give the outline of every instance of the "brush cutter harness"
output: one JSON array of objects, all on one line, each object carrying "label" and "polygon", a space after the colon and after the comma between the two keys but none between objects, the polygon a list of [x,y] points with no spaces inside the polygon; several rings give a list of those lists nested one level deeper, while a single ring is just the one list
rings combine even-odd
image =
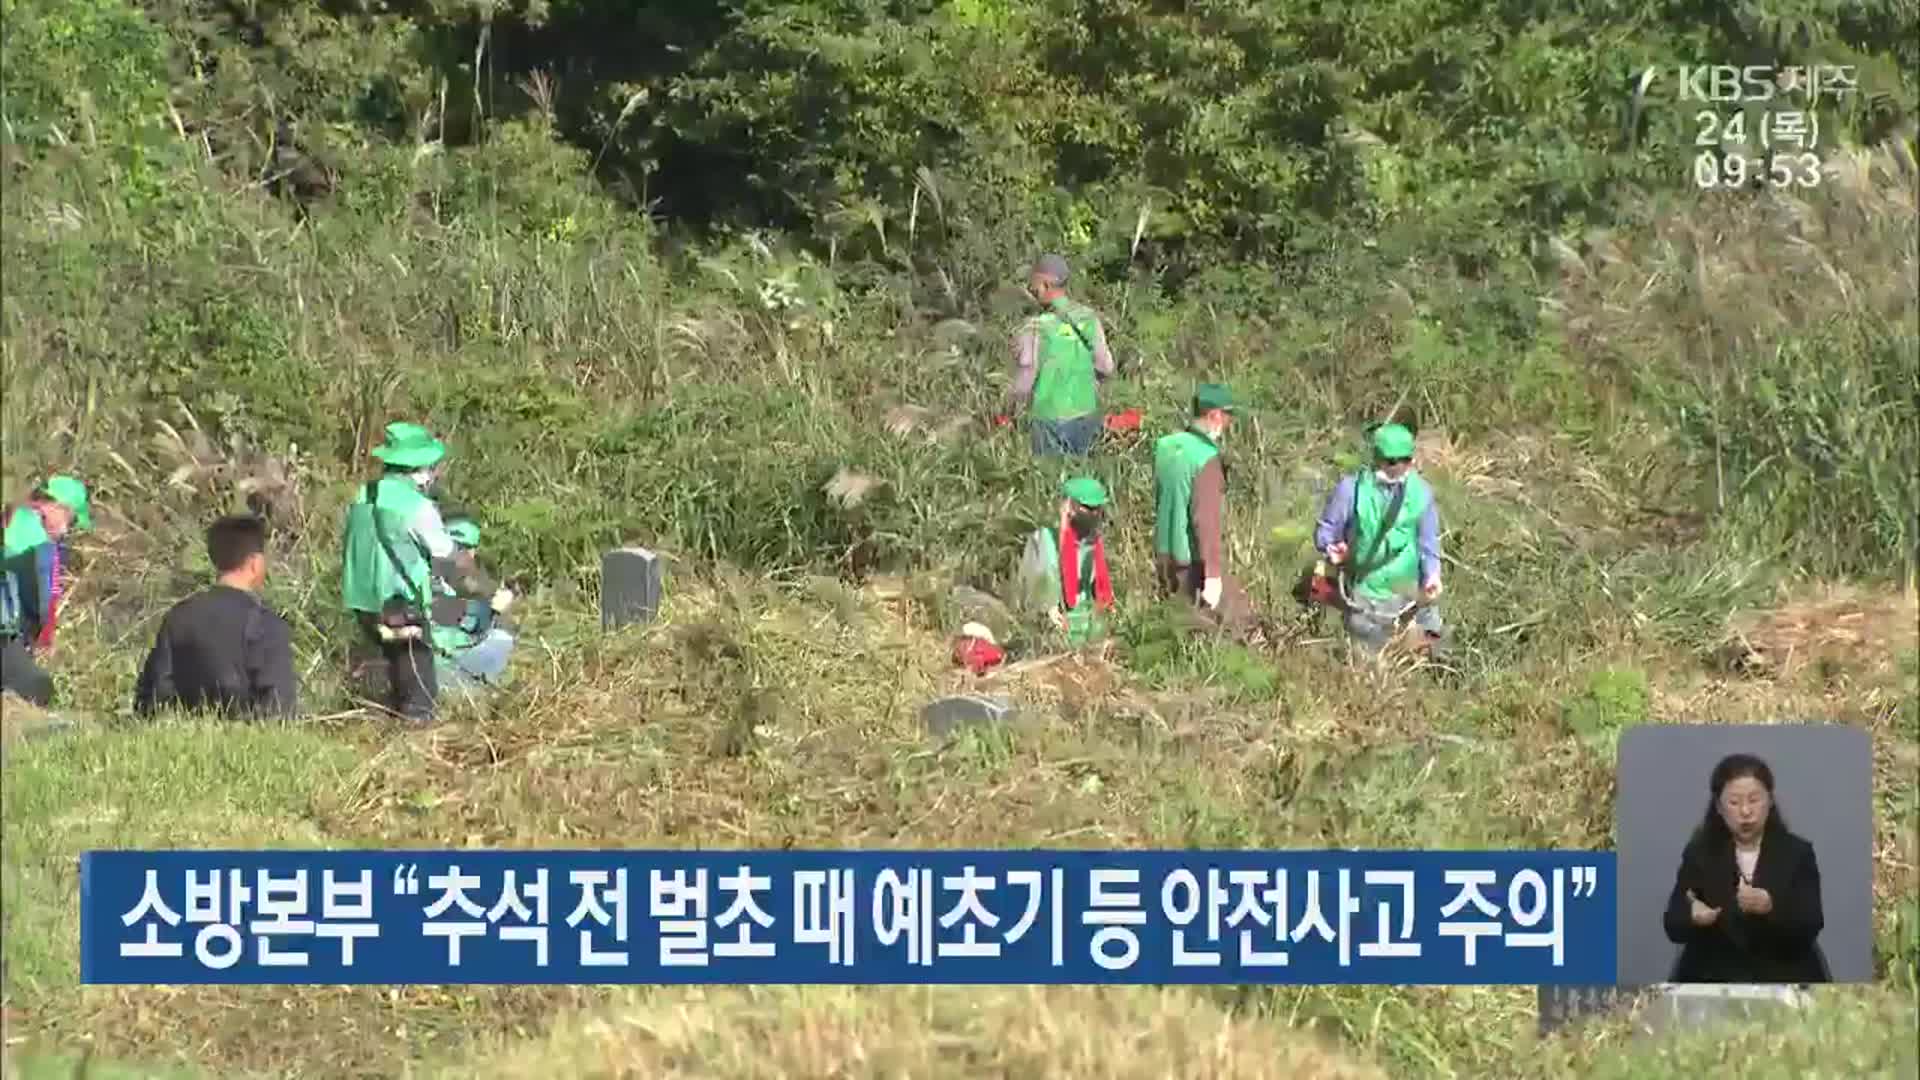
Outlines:
[{"label": "brush cutter harness", "polygon": [[1063,298],[1055,301],[1051,309],[1035,319],[1033,325],[1039,344],[1036,375],[1030,409],[1030,418],[1047,421],[1071,420],[1094,413],[1098,409],[1097,378],[1093,360],[1094,351],[1092,334],[1097,325],[1097,317],[1091,308]]},{"label": "brush cutter harness", "polygon": [[[407,476],[390,474],[366,485],[348,514],[345,528],[342,600],[348,610],[376,614],[381,624],[395,632],[427,626],[431,592],[432,558],[401,525],[411,521],[430,501]],[[395,544],[393,534],[398,531],[405,543]]]}]

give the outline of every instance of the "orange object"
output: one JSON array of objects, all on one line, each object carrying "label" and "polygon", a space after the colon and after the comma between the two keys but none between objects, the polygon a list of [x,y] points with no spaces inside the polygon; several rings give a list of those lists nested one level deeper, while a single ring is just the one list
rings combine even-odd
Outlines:
[{"label": "orange object", "polygon": [[1128,409],[1119,413],[1108,416],[1105,421],[1105,428],[1109,433],[1118,434],[1134,432],[1140,430],[1142,423],[1142,415],[1138,409]]},{"label": "orange object", "polygon": [[1009,415],[1002,414],[993,418],[993,425],[996,427],[1005,427],[1010,426],[1012,419]]}]

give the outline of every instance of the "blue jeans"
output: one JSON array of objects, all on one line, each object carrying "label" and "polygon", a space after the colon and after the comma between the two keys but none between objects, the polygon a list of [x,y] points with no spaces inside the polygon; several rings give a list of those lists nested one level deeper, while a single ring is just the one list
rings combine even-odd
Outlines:
[{"label": "blue jeans", "polygon": [[442,675],[447,685],[470,693],[477,693],[489,687],[498,685],[508,665],[515,642],[511,634],[496,627],[474,645],[452,656],[442,668]]},{"label": "blue jeans", "polygon": [[[1345,615],[1345,626],[1354,644],[1367,656],[1379,655],[1396,631],[1399,610],[1407,602],[1403,599],[1377,600],[1359,596],[1353,596],[1354,609]],[[1445,638],[1446,630],[1437,605],[1415,607],[1410,621],[1419,629],[1435,639]]]},{"label": "blue jeans", "polygon": [[1097,412],[1083,416],[1061,420],[1030,419],[1030,432],[1032,452],[1037,456],[1087,456],[1103,428],[1103,416]]}]

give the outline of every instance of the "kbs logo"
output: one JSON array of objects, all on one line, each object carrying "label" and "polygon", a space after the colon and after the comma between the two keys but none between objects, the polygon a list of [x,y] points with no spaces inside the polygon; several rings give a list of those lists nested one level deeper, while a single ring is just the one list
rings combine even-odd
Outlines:
[{"label": "kbs logo", "polygon": [[1842,97],[1857,90],[1856,68],[1850,65],[1832,65],[1775,67],[1771,65],[1684,65],[1676,68],[1679,100],[1724,103],[1766,102],[1779,97],[1800,97],[1811,102],[1823,96]]}]

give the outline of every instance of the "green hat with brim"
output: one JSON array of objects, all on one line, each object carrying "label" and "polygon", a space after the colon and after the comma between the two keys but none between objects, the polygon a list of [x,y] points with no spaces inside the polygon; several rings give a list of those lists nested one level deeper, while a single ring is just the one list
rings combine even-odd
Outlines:
[{"label": "green hat with brim", "polygon": [[386,442],[372,450],[372,456],[391,466],[416,469],[432,467],[446,457],[447,449],[444,443],[435,437],[424,426],[406,422],[396,422],[386,426]]},{"label": "green hat with brim", "polygon": [[1388,459],[1409,458],[1413,456],[1415,449],[1415,440],[1408,428],[1399,424],[1386,424],[1375,430],[1372,440],[1374,451],[1379,457]]},{"label": "green hat with brim", "polygon": [[480,529],[476,523],[468,519],[458,519],[447,523],[446,530],[450,538],[457,544],[466,548],[476,548],[480,542]]},{"label": "green hat with brim", "polygon": [[68,508],[73,514],[75,528],[82,530],[90,529],[91,521],[88,491],[83,482],[71,476],[59,475],[51,478],[43,485],[43,489],[52,500]]},{"label": "green hat with brim", "polygon": [[1197,415],[1217,409],[1231,414],[1238,411],[1231,391],[1225,385],[1208,383],[1198,386],[1195,391],[1193,401],[1193,412]]},{"label": "green hat with brim", "polygon": [[1064,497],[1080,505],[1095,508],[1105,505],[1108,500],[1107,490],[1099,480],[1090,476],[1078,476],[1066,480],[1062,485],[1061,492]]}]

